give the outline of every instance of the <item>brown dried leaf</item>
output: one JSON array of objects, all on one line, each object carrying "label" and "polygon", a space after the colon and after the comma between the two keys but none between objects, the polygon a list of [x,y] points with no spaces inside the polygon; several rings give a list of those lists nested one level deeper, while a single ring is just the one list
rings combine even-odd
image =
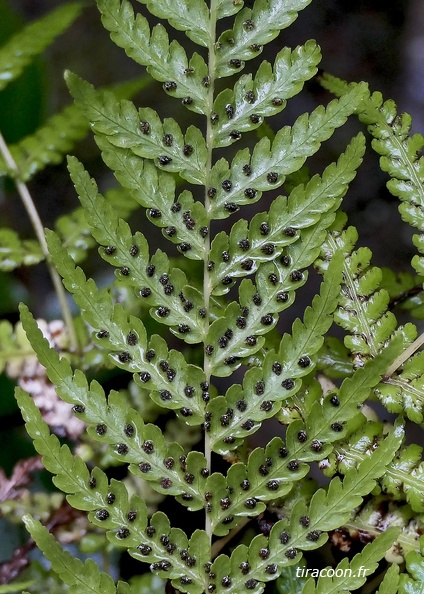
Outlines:
[{"label": "brown dried leaf", "polygon": [[2,469],[0,469],[0,503],[6,500],[18,499],[23,489],[31,482],[32,478],[30,474],[35,471],[43,469],[40,456],[35,456],[24,460],[20,460],[15,466],[11,478],[7,479],[6,475]]}]

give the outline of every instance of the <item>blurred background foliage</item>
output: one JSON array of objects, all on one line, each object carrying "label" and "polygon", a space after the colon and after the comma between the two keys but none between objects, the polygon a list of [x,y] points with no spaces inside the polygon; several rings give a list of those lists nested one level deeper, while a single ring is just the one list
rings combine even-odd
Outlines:
[{"label": "blurred background foliage", "polygon": [[[297,22],[267,46],[260,58],[271,60],[283,45],[295,46],[313,37],[321,45],[323,56],[322,69],[350,81],[366,80],[372,90],[380,90],[386,98],[394,98],[401,111],[412,113],[415,130],[424,131],[424,3],[420,0],[356,0],[316,0],[300,14]],[[106,86],[138,77],[145,73],[111,42],[102,27],[95,3],[89,0],[75,24],[27,68],[19,78],[0,93],[0,129],[8,143],[14,143],[31,133],[48,117],[60,110],[71,101],[63,79],[63,70],[70,69],[97,86]],[[389,194],[385,186],[386,180],[377,165],[377,156],[369,149],[366,159],[345,200],[344,207],[351,223],[359,228],[360,244],[369,246],[373,252],[375,265],[391,266],[395,271],[410,270],[409,262],[412,255],[411,231],[399,219],[396,199]],[[17,303],[24,300],[36,316],[51,319],[61,316],[45,263],[34,266],[20,268],[11,273],[0,273],[0,318],[18,322]],[[78,203],[65,164],[47,166],[30,181],[29,188],[45,226],[51,227],[59,216],[77,207]],[[26,437],[21,418],[13,397],[13,382],[1,374],[0,380],[0,466],[6,475],[0,476],[0,486],[11,473],[16,462],[33,454],[32,446]],[[0,0],[0,45],[21,28],[66,2],[62,0]],[[0,178],[0,227],[12,227],[23,238],[33,238],[33,231],[13,184],[7,178]],[[313,80],[298,97],[271,123],[275,129],[292,122],[299,114],[313,109],[317,104],[329,100],[327,95]],[[188,122],[180,119],[194,116],[180,109],[179,102],[170,102],[158,83],[153,82],[134,99],[139,105],[154,105],[161,115],[176,115],[183,128]],[[88,136],[74,150],[103,190],[113,186],[112,175],[103,164],[93,140]],[[325,144],[309,166],[318,171],[337,158],[359,125],[353,120]],[[26,541],[21,528],[0,519],[0,531],[5,537],[0,540],[0,562],[10,558],[15,548]],[[94,250],[84,266],[87,274],[98,274],[99,261]],[[147,221],[141,212],[132,221],[132,226],[146,233]],[[36,479],[49,489],[49,479],[42,474]],[[305,294],[298,307],[302,309],[311,297]],[[145,8],[134,1],[137,11]],[[40,509],[48,504],[40,500]],[[62,501],[53,502],[59,509]],[[161,235],[156,233],[156,246]]]}]

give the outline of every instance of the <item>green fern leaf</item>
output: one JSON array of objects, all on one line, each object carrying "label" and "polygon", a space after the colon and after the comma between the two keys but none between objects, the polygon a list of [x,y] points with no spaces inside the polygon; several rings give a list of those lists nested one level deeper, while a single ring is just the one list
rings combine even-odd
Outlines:
[{"label": "green fern leaf", "polygon": [[72,3],[60,7],[50,13],[46,16],[31,24],[15,35],[0,49],[0,90],[4,89],[10,82],[18,77],[33,58],[42,52],[53,42],[55,38],[64,32],[73,22],[77,18],[83,7],[83,3]]},{"label": "green fern leaf", "polygon": [[[131,191],[131,196],[142,206],[148,208],[147,215],[151,223],[163,229],[163,234],[165,238],[173,242],[186,257],[192,259],[205,260],[205,238],[208,232],[208,221],[204,206],[198,201],[194,202],[191,191],[185,190],[176,198],[176,183],[173,175],[159,170],[150,162],[136,155],[129,150],[113,146],[104,137],[97,135],[95,140],[102,151],[103,160],[114,172],[117,179],[124,187]],[[156,215],[158,210],[162,216],[152,216],[149,211],[153,207]]]},{"label": "green fern leaf", "polygon": [[248,148],[240,150],[235,156],[230,166],[225,159],[218,160],[213,167],[211,173],[211,184],[216,190],[211,207],[211,216],[215,219],[225,218],[237,210],[240,206],[253,203],[259,200],[263,191],[270,190],[283,183],[286,176],[299,169],[309,156],[313,155],[324,141],[332,135],[335,129],[343,125],[367,93],[367,87],[361,84],[351,87],[350,92],[338,100],[334,100],[325,108],[320,106],[310,114],[304,114],[298,118],[292,127],[287,126],[278,131],[272,143],[265,137],[258,142],[251,155]]},{"label": "green fern leaf", "polygon": [[402,368],[388,377],[376,388],[375,393],[386,407],[389,412],[407,414],[408,418],[417,423],[421,423],[423,419],[423,396],[424,376],[422,372],[422,366],[424,358],[422,350],[406,361]]},{"label": "green fern leaf", "polygon": [[[422,447],[412,444],[401,449],[394,460],[388,465],[386,473],[381,481],[381,488],[384,493],[388,493],[395,500],[407,500],[415,512],[422,513],[424,509],[423,493],[424,489],[424,463],[422,463]],[[384,433],[387,428],[381,423],[371,421],[363,425],[349,437],[347,442],[338,443],[334,451],[322,465],[326,475],[332,475],[336,472],[344,474],[354,467],[369,454],[384,437]]]},{"label": "green fern leaf", "polygon": [[[76,263],[81,262],[86,257],[88,250],[98,245],[91,233],[91,228],[87,221],[87,214],[85,208],[79,207],[69,213],[58,218],[55,223],[55,228],[58,235],[61,238],[63,247],[66,248],[69,254]],[[110,206],[119,213],[121,218],[126,219],[132,212],[138,208],[138,204],[130,197],[129,193],[125,188],[108,190],[105,194],[105,199]]]},{"label": "green fern leaf", "polygon": [[266,0],[256,0],[252,9],[246,8],[239,12],[235,20],[233,29],[226,31],[219,37],[217,45],[216,76],[220,78],[231,75],[241,70],[245,61],[255,58],[262,50],[263,45],[275,39],[281,30],[287,27],[297,18],[298,12],[307,6],[311,0],[290,0],[283,5],[279,4],[271,4]]},{"label": "green fern leaf", "polygon": [[342,217],[339,217],[322,248],[322,260],[318,263],[321,269],[325,269],[326,264],[336,249],[342,249],[345,255],[344,275],[345,281],[341,297],[339,309],[335,316],[335,321],[352,334],[344,339],[347,348],[355,355],[359,363],[362,358],[376,355],[395,330],[397,323],[394,314],[388,311],[389,296],[385,290],[377,290],[382,277],[381,272],[378,268],[369,266],[372,252],[367,248],[363,248],[353,251],[357,238],[356,228],[350,227],[342,232]]},{"label": "green fern leaf", "polygon": [[166,514],[158,512],[151,519],[150,526],[154,532],[155,536],[146,538],[147,542],[146,547],[154,549],[147,554],[147,549],[142,546],[137,547],[137,551],[131,551],[130,554],[137,559],[144,562],[153,559],[158,559],[150,565],[151,569],[167,580],[171,577],[173,586],[180,591],[187,592],[191,594],[201,594],[206,588],[205,564],[209,563],[210,555],[210,547],[206,533],[197,529],[189,540],[181,529],[170,528]]},{"label": "green fern leaf", "polygon": [[[338,441],[340,437],[350,430],[358,416],[358,404],[364,401],[370,393],[370,389],[378,383],[381,374],[395,351],[395,346],[391,346],[388,351],[359,370],[342,384],[339,395],[329,394],[324,397],[311,391],[309,409],[305,410],[299,401],[295,400],[293,405],[302,411],[302,419],[291,423],[287,430],[285,443],[279,438],[272,439],[265,449],[258,448],[253,451],[246,464],[233,464],[227,475],[227,485],[214,475],[208,480],[207,491],[213,494],[210,499],[212,507],[211,522],[217,534],[223,535],[238,524],[245,515],[254,516],[262,512],[262,507],[254,501],[270,502],[286,496],[296,482],[303,478],[309,470],[308,462],[322,460],[332,448],[331,444]],[[217,405],[217,409],[213,408],[215,417],[224,410],[219,419],[221,431],[225,431],[226,425],[231,426],[234,417],[241,416],[244,408],[249,403],[248,398],[237,400],[234,409],[229,406],[226,410]],[[232,448],[232,440],[224,438],[221,453],[225,453]],[[227,501],[225,507],[212,506],[215,500]],[[237,427],[228,432],[231,436],[237,433]],[[398,437],[403,435],[401,427],[397,427]],[[239,490],[241,485],[246,485],[246,489]],[[234,493],[230,498],[227,493]],[[241,428],[246,431],[247,426]]]},{"label": "green fern leaf", "polygon": [[[377,267],[370,267],[371,251],[367,248],[353,249],[358,234],[353,227],[343,231],[344,216],[338,216],[332,231],[322,246],[322,260],[318,261],[319,269],[324,270],[335,249],[341,249],[345,252],[344,277],[345,281],[342,289],[339,308],[335,315],[335,321],[352,334],[345,337],[345,345],[355,356],[354,363],[360,366],[366,358],[375,356],[396,333],[404,338],[402,350],[407,348],[417,336],[417,329],[413,324],[409,323],[396,329],[397,323],[395,316],[388,308],[390,298],[387,290],[378,288],[382,278],[382,272]],[[388,377],[376,388],[375,393],[391,413],[406,413],[408,417],[416,422],[422,422],[422,375],[419,369],[419,359],[417,354],[400,371]]]},{"label": "green fern leaf", "polygon": [[[214,375],[227,376],[241,364],[241,359],[246,358],[257,352],[263,345],[263,335],[268,333],[277,325],[278,313],[290,306],[294,297],[293,292],[305,284],[308,273],[301,270],[313,263],[318,254],[328,228],[335,217],[329,212],[315,226],[303,231],[301,239],[285,249],[288,260],[283,259],[262,264],[256,276],[256,286],[248,279],[243,280],[239,289],[239,303],[233,302],[228,305],[225,311],[225,316],[219,318],[211,324],[206,340],[213,348],[208,367]],[[222,339],[223,334],[227,339],[226,333],[229,328],[231,340]],[[240,323],[240,317],[249,319],[247,323]]]},{"label": "green fern leaf", "polygon": [[[423,590],[424,572],[424,558],[421,550],[421,553],[413,551],[408,554],[406,558],[406,568],[409,575],[401,574],[400,579],[399,594],[421,594]],[[422,539],[421,541],[421,548],[422,550]]]},{"label": "green fern leaf", "polygon": [[[224,397],[215,398],[207,409],[214,412],[210,427],[210,438],[213,449],[222,453],[239,446],[241,441],[258,430],[263,420],[276,415],[284,399],[295,393],[295,380],[311,372],[314,366],[314,356],[322,345],[322,336],[328,329],[332,322],[332,313],[337,304],[339,285],[341,281],[341,259],[335,262],[321,287],[320,295],[315,297],[310,308],[306,309],[303,323],[298,319],[293,325],[292,335],[284,335],[277,354],[272,349],[266,357],[261,368],[253,368],[245,374],[243,386],[235,385],[231,386]],[[233,412],[227,422],[223,423],[220,415],[227,415],[227,407]],[[296,389],[300,388],[301,382],[297,381]],[[284,391],[280,388],[287,386]]]},{"label": "green fern leaf", "polygon": [[[399,351],[400,337],[396,337],[386,349],[374,359],[368,362],[364,367],[360,368],[350,377],[344,380],[339,390],[335,393],[329,393],[321,400],[317,400],[312,389],[310,398],[305,398],[304,403],[299,399],[294,400],[303,417],[307,419],[307,423],[300,425],[295,425],[296,429],[306,431],[309,439],[305,442],[311,447],[315,446],[311,439],[317,440],[321,447],[320,452],[324,453],[327,448],[322,446],[340,439],[357,428],[352,421],[357,419],[358,405],[362,404],[370,395],[372,388],[377,385],[389,363]],[[399,434],[402,429],[398,429]]]},{"label": "green fern leaf", "polygon": [[[424,160],[421,154],[424,144],[424,137],[420,134],[410,135],[412,119],[409,114],[398,115],[395,102],[391,100],[385,102],[380,92],[375,92],[361,104],[358,110],[358,118],[367,125],[369,132],[373,135],[372,147],[380,156],[380,166],[391,178],[387,183],[388,190],[401,200],[399,211],[403,220],[422,232],[423,218],[422,210],[424,203]],[[325,74],[321,79],[322,84],[337,95],[341,95],[346,91],[347,85],[344,81]],[[413,266],[419,274],[424,275],[424,261],[423,257],[415,256],[412,261]],[[424,236],[415,234],[413,241],[420,253],[424,253]]]},{"label": "green fern leaf", "polygon": [[[82,109],[74,104],[65,107],[60,113],[54,115],[32,134],[22,139],[16,144],[9,147],[10,151],[19,171],[20,180],[27,182],[39,171],[49,164],[59,164],[63,158],[74,146],[76,142],[84,137],[89,129],[89,124]],[[147,85],[149,79],[143,78],[138,80],[116,85],[113,89],[114,94],[121,99],[129,97]],[[10,172],[3,159],[0,159],[0,176],[6,175]]]},{"label": "green fern leaf", "polygon": [[[360,502],[362,498],[361,493],[365,494],[370,492],[375,485],[375,481],[384,474],[387,465],[394,456],[400,445],[403,438],[403,428],[400,424],[392,430],[377,450],[359,464],[356,469],[347,474],[342,484],[337,477],[331,481],[327,491],[319,490],[313,497],[311,501],[311,519],[315,517],[320,530],[330,530],[334,522],[340,527],[349,516],[351,512]],[[351,501],[350,507],[346,507],[346,499]],[[340,513],[345,519],[341,520]],[[333,505],[328,506],[331,500]]]},{"label": "green fern leaf", "polygon": [[147,5],[150,13],[160,18],[166,19],[175,29],[184,31],[189,38],[196,43],[206,47],[210,46],[214,41],[211,36],[211,27],[208,7],[203,0],[197,0],[181,1],[177,2],[169,0],[138,0]]},{"label": "green fern leaf", "polygon": [[[292,51],[288,48],[284,48],[277,54],[273,68],[268,61],[262,62],[254,79],[249,75],[244,75],[237,80],[233,90],[227,89],[221,92],[214,101],[213,147],[219,147],[227,146],[236,140],[238,136],[234,131],[240,133],[255,129],[262,125],[264,117],[277,114],[283,110],[288,99],[300,91],[304,83],[316,73],[316,67],[321,58],[320,51],[315,41],[310,40],[303,46],[299,46]],[[274,98],[272,102],[268,101],[270,97]]]},{"label": "green fern leaf", "polygon": [[147,20],[139,13],[135,18],[133,8],[127,0],[96,0],[102,16],[102,22],[105,28],[110,31],[112,40],[128,54],[137,63],[147,67],[149,74],[156,80],[166,83],[175,83],[170,85],[164,85],[165,91],[171,96],[183,99],[183,103],[189,110],[203,114],[208,113],[208,93],[207,86],[208,68],[202,57],[196,53],[188,60],[186,53],[182,46],[175,40],[170,43],[165,28],[161,25],[156,25],[151,31]]},{"label": "green fern leaf", "polygon": [[399,585],[399,566],[395,564],[392,564],[387,571],[381,584],[376,594],[397,594]]},{"label": "green fern leaf", "polygon": [[[232,285],[227,279],[225,285],[221,282],[228,276],[232,279],[254,272],[260,263],[268,262],[271,256],[277,258],[285,247],[298,239],[299,235],[296,231],[310,227],[316,224],[323,213],[331,212],[339,204],[362,161],[365,146],[364,137],[359,135],[352,140],[347,149],[339,158],[336,164],[329,165],[324,171],[322,177],[316,175],[305,185],[299,185],[290,193],[289,197],[280,196],[271,203],[269,212],[256,214],[249,224],[241,218],[233,227],[229,236],[223,232],[217,234],[212,242],[210,259],[214,264],[210,277],[214,295],[219,295],[228,292]],[[291,256],[285,255],[285,263]],[[228,252],[228,257],[223,258],[223,254]]]},{"label": "green fern leaf", "polygon": [[109,574],[101,571],[98,566],[92,559],[88,559],[85,563],[74,557],[67,551],[63,550],[61,546],[42,524],[37,520],[26,514],[23,518],[24,524],[39,548],[50,562],[53,570],[69,588],[70,594],[115,594],[116,588],[112,578]]},{"label": "green fern leaf", "polygon": [[[197,424],[203,417],[204,407],[201,386],[205,380],[204,371],[193,365],[187,365],[182,354],[176,351],[169,351],[164,340],[155,334],[148,343],[144,326],[138,318],[127,316],[121,305],[115,304],[107,290],[98,290],[92,279],[87,281],[81,269],[76,269],[71,259],[64,251],[60,252],[60,241],[54,235],[48,234],[50,246],[55,253],[55,262],[66,280],[66,285],[70,290],[74,290],[75,300],[81,308],[83,319],[91,325],[96,331],[95,341],[110,352],[110,357],[116,366],[136,374],[135,379],[145,388],[152,386],[153,391],[151,396],[156,403],[163,406],[165,401],[167,407],[176,410],[191,424]],[[92,302],[98,305],[95,313],[91,308]],[[167,365],[160,363],[166,361]]]},{"label": "green fern leaf", "polygon": [[375,572],[378,566],[378,562],[383,558],[385,553],[390,547],[398,535],[400,530],[392,527],[380,535],[372,542],[367,544],[361,552],[354,556],[350,563],[347,557],[343,559],[334,570],[333,576],[329,577],[325,576],[320,576],[316,585],[313,580],[309,580],[303,589],[302,594],[341,594],[348,591],[359,589],[366,581],[368,576]]},{"label": "green fern leaf", "polygon": [[[369,458],[346,476],[343,483],[337,478],[332,480],[327,491],[320,489],[313,496],[308,507],[301,497],[293,508],[289,519],[280,521],[273,525],[269,538],[261,535],[255,537],[248,548],[243,544],[235,548],[230,558],[220,554],[211,567],[215,577],[212,582],[220,594],[225,592],[226,577],[230,578],[231,584],[235,591],[242,591],[246,588],[259,594],[264,590],[264,582],[274,579],[282,567],[298,562],[301,556],[299,550],[311,550],[323,545],[326,538],[324,532],[339,526],[349,517],[352,509],[360,503],[363,497],[373,489],[375,482],[384,472],[387,459],[394,455],[398,448],[402,437],[396,428],[389,435],[383,445],[376,450]],[[241,571],[241,563],[245,563],[249,573],[248,577]]]},{"label": "green fern leaf", "polygon": [[[78,509],[89,511],[89,520],[97,526],[107,530],[108,539],[114,546],[128,548],[130,554],[139,560],[152,562],[151,570],[164,577],[173,578],[181,586],[184,582],[181,577],[187,576],[191,585],[184,590],[193,594],[199,594],[204,590],[205,575],[202,565],[193,564],[190,568],[184,561],[184,556],[180,552],[185,551],[195,559],[210,558],[210,548],[206,534],[196,530],[189,541],[182,530],[171,527],[165,514],[157,513],[151,518],[150,529],[147,525],[147,513],[144,501],[134,494],[130,499],[123,482],[112,480],[109,484],[106,475],[96,467],[91,474],[80,458],[73,456],[66,445],[61,446],[56,436],[51,435],[38,410],[28,395],[18,388],[16,392],[16,397],[26,422],[27,431],[34,440],[34,445],[38,452],[43,455],[43,462],[46,468],[55,475],[53,481],[63,491],[69,493],[67,497],[70,504]],[[179,556],[172,554],[178,549]]]},{"label": "green fern leaf", "polygon": [[216,11],[217,17],[216,15],[217,20],[231,16],[236,13],[240,11],[243,7],[243,2],[238,0],[231,2],[233,3],[228,3],[227,0],[217,0],[216,5]]},{"label": "green fern leaf", "polygon": [[[134,287],[146,305],[158,306],[150,310],[151,316],[159,322],[173,327],[173,332],[189,343],[200,342],[206,332],[202,296],[199,290],[189,285],[185,275],[179,268],[171,268],[167,255],[158,250],[150,261],[147,241],[140,231],[133,236],[127,223],[117,217],[114,211],[97,191],[97,186],[76,159],[70,158],[69,165],[71,175],[82,202],[87,212],[93,236],[105,248],[100,250],[101,257],[118,267],[117,274],[128,286]],[[74,267],[71,260],[56,240],[52,247],[52,253],[57,253],[57,265],[64,278],[68,276]],[[81,301],[80,306],[87,312],[90,308],[87,300],[84,306]],[[77,271],[83,285],[87,283],[82,280],[83,271]],[[94,291],[94,285],[89,282],[90,289]],[[55,241],[49,233],[50,242]]]},{"label": "green fern leaf", "polygon": [[[361,364],[362,360],[377,354],[396,329],[397,322],[393,313],[388,311],[389,295],[386,290],[378,288],[383,276],[379,268],[370,267],[371,251],[367,248],[360,248],[355,251],[353,249],[357,239],[357,233],[355,228],[351,227],[343,231],[344,217],[340,215],[335,223],[332,231],[322,246],[322,260],[318,261],[319,269],[324,270],[335,249],[342,249],[345,255],[344,275],[345,281],[341,295],[340,306],[334,320],[352,335],[345,338],[345,344],[354,355],[357,363]],[[416,338],[416,329],[413,324],[406,324],[401,330],[405,337],[406,344]]]},{"label": "green fern leaf", "polygon": [[387,473],[382,482],[383,491],[391,494],[395,499],[399,499],[402,493],[415,512],[422,513],[424,509],[423,491],[424,487],[424,464],[422,461],[422,449],[419,445],[412,444],[401,450],[398,455],[391,463],[388,467]]},{"label": "green fern leaf", "polygon": [[10,271],[23,265],[27,266],[36,264],[44,259],[40,246],[36,240],[21,240],[15,231],[5,228],[0,230],[0,271]]},{"label": "green fern leaf", "polygon": [[[176,121],[167,117],[162,124],[156,112],[150,108],[141,108],[137,110],[132,102],[125,100],[117,103],[116,98],[112,93],[96,91],[93,86],[69,72],[66,75],[66,80],[71,93],[78,104],[82,106],[89,120],[94,131],[104,135],[112,145],[129,149],[135,154],[144,158],[154,159],[157,166],[171,172],[178,172],[181,177],[194,184],[204,184],[207,155],[205,141],[201,131],[191,125],[184,136]],[[183,149],[189,145],[192,149],[189,155]]]},{"label": "green fern leaf", "polygon": [[[74,414],[90,426],[88,432],[95,440],[108,445],[108,453],[122,463],[128,463],[132,473],[149,481],[154,489],[160,493],[178,495],[180,500],[191,509],[200,509],[203,505],[202,493],[206,478],[204,471],[206,464],[204,456],[198,452],[192,452],[186,457],[183,448],[177,443],[167,444],[163,434],[157,426],[144,423],[139,413],[131,408],[124,394],[112,392],[107,399],[100,385],[93,381],[89,387],[85,376],[79,371],[73,372],[68,361],[60,358],[54,348],[50,347],[38,329],[34,320],[26,308],[22,306],[21,313],[25,329],[38,355],[40,361],[46,368],[48,376],[55,385],[61,398],[72,405]],[[186,399],[191,403],[190,395],[186,389]],[[193,476],[191,483],[187,479],[187,475]],[[183,410],[182,417],[187,418]],[[168,360],[174,362],[172,356]],[[139,381],[143,383],[144,376]]]}]

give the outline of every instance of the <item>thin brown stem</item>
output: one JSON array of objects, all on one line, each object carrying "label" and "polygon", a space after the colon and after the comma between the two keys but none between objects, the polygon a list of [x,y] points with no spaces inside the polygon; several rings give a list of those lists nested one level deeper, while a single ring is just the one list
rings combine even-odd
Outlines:
[{"label": "thin brown stem", "polygon": [[385,378],[388,378],[408,359],[424,344],[424,333],[422,333],[413,343],[394,360],[392,364],[387,370],[385,374]]},{"label": "thin brown stem", "polygon": [[59,275],[51,261],[50,255],[45,237],[43,226],[37,210],[26,184],[22,180],[21,175],[17,165],[1,133],[0,134],[0,151],[8,167],[24,206],[31,222],[45,258],[53,285],[60,305],[64,321],[67,327],[69,339],[72,350],[78,351],[78,343],[72,316],[67,301],[66,293]]}]

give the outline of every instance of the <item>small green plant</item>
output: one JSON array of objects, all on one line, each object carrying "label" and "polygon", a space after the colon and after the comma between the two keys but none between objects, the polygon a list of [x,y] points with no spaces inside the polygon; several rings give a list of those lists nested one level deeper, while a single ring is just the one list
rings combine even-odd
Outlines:
[{"label": "small green plant", "polygon": [[[356,248],[357,234],[339,208],[365,153],[365,136],[360,132],[322,173],[310,176],[304,164],[349,116],[357,114],[368,126],[392,192],[401,199],[401,218],[420,230],[423,225],[423,136],[409,136],[410,118],[397,115],[394,103],[369,92],[365,83],[349,84],[324,74],[319,80],[338,97],[273,133],[272,120],[317,72],[321,52],[314,41],[278,51],[273,64],[259,59],[262,49],[296,18],[310,0],[256,0],[249,9],[239,0],[148,0],[141,2],[150,14],[187,35],[187,48],[169,37],[163,22],[154,26],[126,0],[97,0],[103,23],[113,41],[148,72],[194,121],[184,131],[174,117],[162,119],[152,107],[141,107],[108,91],[99,91],[69,71],[65,78],[78,110],[89,122],[103,159],[122,187],[113,205],[75,157],[68,157],[69,171],[82,205],[82,214],[103,259],[115,269],[116,279],[105,288],[86,276],[60,235],[47,230],[48,256],[82,315],[69,353],[48,342],[26,306],[21,305],[21,321],[31,345],[59,397],[88,429],[75,448],[60,443],[28,394],[20,388],[15,392],[30,436],[54,482],[72,508],[86,513],[103,557],[123,549],[141,563],[138,577],[115,583],[104,567],[72,557],[35,518],[25,514],[24,522],[34,541],[51,563],[51,569],[70,592],[138,592],[142,586],[161,593],[167,588],[189,593],[280,592],[419,592],[424,563],[420,546],[423,482],[420,446],[405,444],[405,421],[423,424],[422,338],[413,323],[398,325],[391,303],[401,301],[417,314],[422,293],[407,292],[423,283],[422,255],[413,259],[416,274],[395,275],[372,266],[370,249]],[[289,331],[281,335],[278,320],[288,318],[297,291],[308,283],[308,271],[313,267],[324,277],[318,293]],[[145,208],[148,221],[162,231],[164,247],[152,253],[145,233],[132,231],[124,217],[137,206]],[[328,541],[336,542],[342,531],[348,548],[357,533],[371,542],[354,554],[328,564]],[[92,375],[100,365],[127,371],[128,387],[107,392]],[[283,425],[264,447],[254,447],[252,438],[272,418]],[[381,422],[369,406],[374,400],[399,417],[391,424]],[[170,497],[193,519],[190,527],[166,510]],[[318,485],[310,477],[311,463],[317,463],[329,480]],[[111,477],[113,466],[128,467],[129,473],[122,481]],[[345,331],[344,343],[329,334],[333,321]],[[316,550],[327,573],[313,574]],[[161,580],[153,582],[146,573],[146,562]],[[413,240],[422,254],[422,235]]]}]

